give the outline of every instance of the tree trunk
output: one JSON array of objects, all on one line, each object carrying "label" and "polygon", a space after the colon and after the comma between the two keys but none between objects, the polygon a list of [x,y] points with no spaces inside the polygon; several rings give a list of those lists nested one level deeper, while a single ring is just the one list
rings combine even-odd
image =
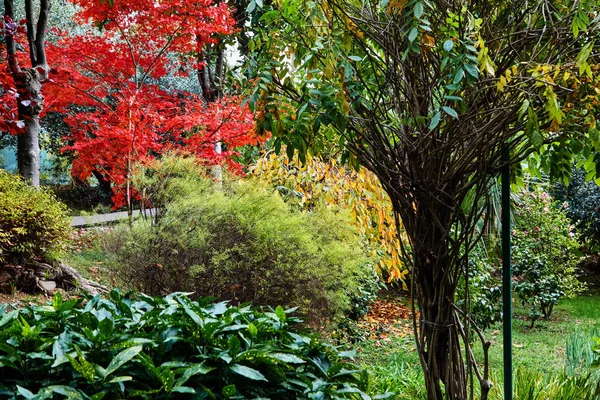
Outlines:
[{"label": "tree trunk", "polygon": [[18,135],[17,152],[18,167],[20,175],[33,186],[39,186],[40,182],[40,152],[39,139],[40,127],[39,118],[44,105],[44,99],[41,93],[42,81],[41,75],[34,69],[25,69],[17,75],[16,85],[19,96],[19,120],[25,124],[24,132]]},{"label": "tree trunk", "polygon": [[[453,238],[455,231],[461,229],[457,222],[456,211],[439,205],[428,196],[424,196],[414,201],[414,207],[408,211],[396,207],[397,213],[403,212],[407,222],[404,227],[412,240],[413,295],[419,306],[419,316],[415,326],[415,337],[421,365],[423,369],[428,400],[465,400],[472,398],[469,383],[475,371],[481,388],[481,399],[487,398],[488,385],[487,366],[487,354],[483,374],[477,368],[469,341],[470,323],[468,313],[459,314],[460,310],[455,306],[456,290],[460,277],[467,273],[466,268],[467,258],[461,256],[463,247]],[[484,342],[484,353],[487,353]]]},{"label": "tree trunk", "polygon": [[445,258],[435,261],[431,254],[417,262],[422,265],[415,265],[417,289],[417,298],[420,309],[418,340],[421,363],[425,374],[425,382],[428,400],[440,400],[448,398],[454,400],[467,400],[466,371],[458,323],[453,306],[455,295],[455,285],[451,282],[445,281],[447,276],[440,271],[447,271],[452,268],[450,259]]},{"label": "tree trunk", "polygon": [[[44,98],[42,94],[42,84],[48,77],[48,68],[44,43],[47,24],[50,8],[50,0],[40,0],[37,24],[34,24],[33,0],[25,0],[26,28],[31,68],[22,68],[18,63],[16,42],[14,36],[16,32],[5,30],[6,53],[10,71],[14,80],[18,95],[18,119],[25,131],[19,133],[17,151],[18,168],[21,175],[33,186],[39,186],[40,162],[39,134],[40,130],[39,118],[44,106]],[[5,12],[5,20],[14,21],[14,11],[13,0],[4,0]]]}]

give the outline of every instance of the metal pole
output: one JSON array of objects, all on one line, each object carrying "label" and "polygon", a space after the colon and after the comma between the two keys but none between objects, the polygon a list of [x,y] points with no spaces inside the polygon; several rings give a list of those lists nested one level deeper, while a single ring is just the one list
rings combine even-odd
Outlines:
[{"label": "metal pole", "polygon": [[503,339],[504,361],[504,400],[513,400],[512,336],[512,281],[511,258],[511,232],[510,201],[510,148],[508,144],[502,150],[502,160],[504,164],[502,171],[502,249],[503,270],[502,272],[503,310]]}]

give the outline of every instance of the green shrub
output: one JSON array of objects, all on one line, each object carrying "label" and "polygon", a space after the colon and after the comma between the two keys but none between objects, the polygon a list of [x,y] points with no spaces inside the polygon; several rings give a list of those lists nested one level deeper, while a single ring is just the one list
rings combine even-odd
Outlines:
[{"label": "green shrub", "polygon": [[0,307],[0,397],[46,399],[58,394],[73,399],[130,398],[153,399],[180,398],[211,399],[240,399],[261,398],[284,399],[369,399],[361,390],[369,380],[351,365],[340,361],[343,354],[313,338],[296,333],[288,327],[294,320],[280,306],[272,312],[260,312],[247,307],[233,307],[223,303],[211,304],[206,298],[194,303],[186,295],[174,293],[164,298],[153,298],[143,295],[124,295],[114,290],[107,300],[97,296],[85,302],[81,300],[64,301],[58,293],[50,305],[30,307],[23,310],[7,312],[5,306]]},{"label": "green shrub", "polygon": [[70,233],[70,221],[67,215],[66,206],[61,203],[49,192],[36,188],[30,187],[17,176],[9,174],[5,171],[0,170],[0,263],[25,263],[35,257],[44,257],[51,253],[62,249]]},{"label": "green shrub", "polygon": [[277,195],[262,189],[253,181],[239,181],[228,183],[221,190],[208,180],[197,175],[171,173],[161,184],[154,198],[163,198],[160,218],[155,221],[138,221],[131,226],[124,226],[114,232],[109,250],[113,251],[122,267],[121,274],[138,289],[153,295],[164,295],[174,291],[194,292],[200,296],[209,296],[238,303],[251,302],[256,305],[268,305],[281,304],[287,307],[300,306],[299,312],[311,325],[321,327],[334,320],[339,320],[350,307],[353,299],[364,298],[364,282],[374,279],[372,261],[362,252],[359,236],[345,214],[327,210],[304,213],[295,212]]},{"label": "green shrub", "polygon": [[580,259],[578,238],[560,206],[553,204],[552,200],[548,194],[540,190],[531,192],[522,192],[516,218],[517,223],[512,233],[513,245],[512,252],[514,283],[515,292],[524,303],[531,306],[533,322],[541,316],[547,318],[551,315],[553,308],[561,297],[574,295],[583,289],[583,285],[577,281],[575,274],[575,268]]}]

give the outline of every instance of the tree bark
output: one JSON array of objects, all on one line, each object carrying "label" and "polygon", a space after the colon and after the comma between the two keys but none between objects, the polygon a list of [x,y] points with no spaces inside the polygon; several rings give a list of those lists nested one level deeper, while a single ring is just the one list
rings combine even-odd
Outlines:
[{"label": "tree bark", "polygon": [[[419,231],[416,236],[418,240],[413,259],[417,291],[416,295],[420,309],[417,338],[420,360],[423,367],[428,400],[440,400],[445,399],[460,400],[467,399],[467,379],[458,322],[456,318],[454,308],[450,306],[455,300],[456,285],[450,272],[457,268],[452,263],[456,261],[449,254],[448,232],[431,223],[431,219],[425,217],[429,211],[417,208],[417,219],[424,219],[415,225]],[[450,216],[440,211],[442,225],[449,226]]]},{"label": "tree bark", "polygon": [[[27,21],[26,26],[31,68],[21,68],[16,57],[16,43],[11,34],[6,34],[7,57],[18,95],[18,112],[19,124],[24,130],[18,134],[17,156],[19,173],[33,186],[40,186],[40,153],[39,140],[40,126],[39,119],[44,106],[44,98],[42,94],[42,84],[48,77],[48,69],[44,41],[50,6],[50,0],[40,0],[40,10],[38,20],[34,27],[33,19],[32,0],[25,0],[25,10]],[[14,22],[14,13],[13,0],[4,0],[5,10],[5,16]]]},{"label": "tree bark", "polygon": [[40,126],[39,119],[44,103],[44,99],[41,93],[42,81],[40,75],[34,68],[23,70],[15,76],[15,81],[20,102],[18,108],[19,120],[24,122],[24,132],[18,135],[17,152],[18,169],[21,176],[33,186],[40,186],[40,149],[39,142]]}]

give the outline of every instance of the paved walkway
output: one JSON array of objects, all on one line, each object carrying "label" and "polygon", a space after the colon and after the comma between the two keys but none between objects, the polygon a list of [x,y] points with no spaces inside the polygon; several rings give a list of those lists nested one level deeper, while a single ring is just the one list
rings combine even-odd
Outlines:
[{"label": "paved walkway", "polygon": [[[106,224],[123,220],[128,218],[128,213],[125,211],[121,212],[117,212],[105,214],[86,216],[78,216],[73,218],[71,224],[72,227],[84,227],[96,225]],[[157,210],[153,208],[151,209],[145,210],[146,215],[154,215]],[[140,216],[140,210],[133,210],[133,218],[136,218]]]}]

